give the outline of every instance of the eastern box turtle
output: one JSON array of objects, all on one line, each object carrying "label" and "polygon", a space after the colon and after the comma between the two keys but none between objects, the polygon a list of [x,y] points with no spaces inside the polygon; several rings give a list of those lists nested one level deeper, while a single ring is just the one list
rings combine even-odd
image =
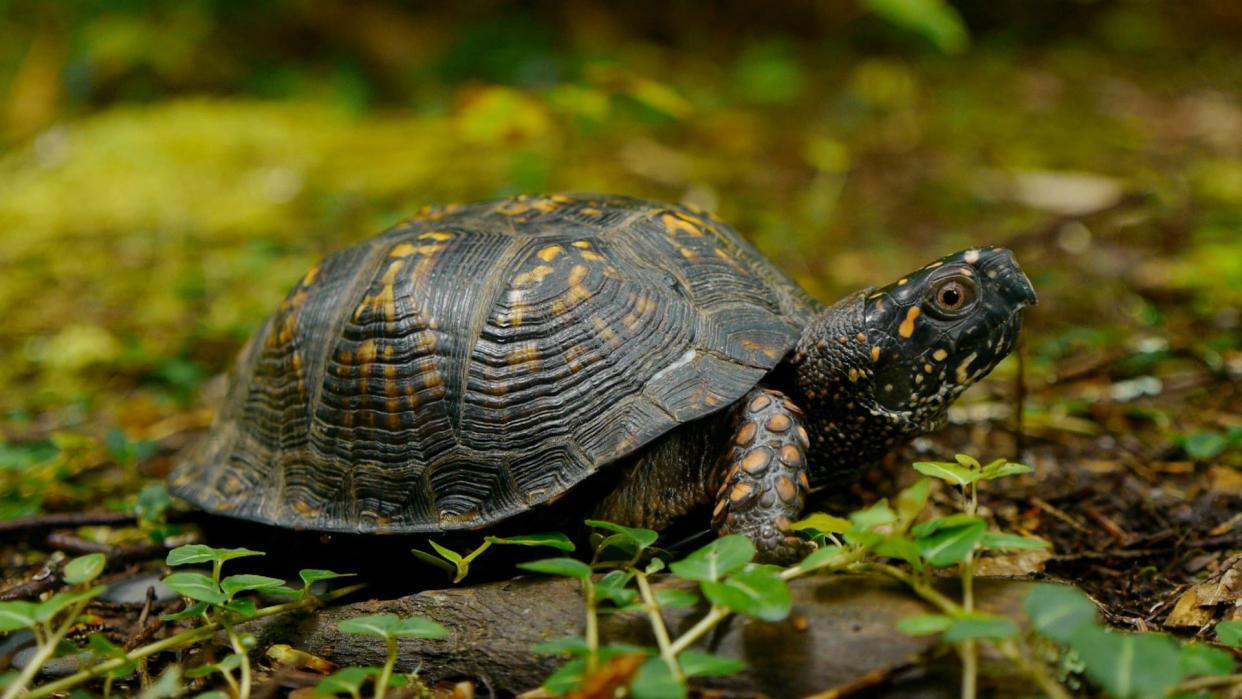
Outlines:
[{"label": "eastern box turtle", "polygon": [[554,195],[430,209],[371,240],[334,254],[306,273],[239,356],[225,405],[201,446],[171,476],[173,493],[211,512],[292,528],[353,533],[433,533],[485,527],[554,500],[598,472],[608,485],[594,510],[599,518],[660,529],[689,512],[711,510],[714,530],[746,534],[767,560],[788,560],[802,548],[787,530],[812,485],[877,461],[891,447],[942,425],[950,402],[1007,356],[1019,334],[1022,307],[1036,302],[1034,290],[1009,251],[985,246],[949,255],[884,287],[855,292],[828,308],[810,298],[726,224],[682,207],[612,196]]}]

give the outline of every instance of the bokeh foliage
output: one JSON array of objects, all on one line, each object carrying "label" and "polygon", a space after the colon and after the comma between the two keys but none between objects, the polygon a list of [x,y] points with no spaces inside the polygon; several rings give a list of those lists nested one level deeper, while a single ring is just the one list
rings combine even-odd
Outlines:
[{"label": "bokeh foliage", "polygon": [[982,242],[1014,246],[1042,294],[1030,341],[1036,372],[1085,347],[1130,349],[1138,337],[1236,358],[1242,285],[1242,46],[1242,11],[1225,1],[1180,8],[1157,2],[944,3],[912,0],[796,2],[774,9],[751,3],[664,3],[621,8],[602,1],[533,6],[500,2],[418,7],[398,2],[232,1],[120,2],[0,0],[0,475],[26,505],[83,496],[21,477],[35,467],[70,476],[106,460],[132,465],[150,441],[209,420],[202,391],[294,281],[322,255],[377,232],[427,204],[548,190],[604,191],[690,202],[718,211],[822,299],[889,278],[954,249]]}]

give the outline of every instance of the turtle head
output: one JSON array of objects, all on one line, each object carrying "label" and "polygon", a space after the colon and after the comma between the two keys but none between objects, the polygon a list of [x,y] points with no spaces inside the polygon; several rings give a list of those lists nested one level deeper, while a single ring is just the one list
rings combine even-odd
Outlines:
[{"label": "turtle head", "polygon": [[878,458],[892,446],[943,425],[950,404],[970,386],[989,373],[1014,348],[1021,325],[1021,309],[1037,302],[1033,287],[1009,250],[982,246],[945,256],[886,286],[857,292],[821,313],[809,327],[798,347],[798,387],[806,400],[815,432],[838,464],[850,453],[863,455],[863,460]]}]

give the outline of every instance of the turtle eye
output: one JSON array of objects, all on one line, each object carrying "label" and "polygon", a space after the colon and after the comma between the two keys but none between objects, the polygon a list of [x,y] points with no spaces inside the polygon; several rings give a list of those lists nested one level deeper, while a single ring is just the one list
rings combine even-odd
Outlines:
[{"label": "turtle eye", "polygon": [[972,279],[962,276],[953,276],[941,280],[933,285],[930,301],[927,305],[928,311],[937,316],[948,319],[959,317],[974,304],[977,297],[976,286]]}]

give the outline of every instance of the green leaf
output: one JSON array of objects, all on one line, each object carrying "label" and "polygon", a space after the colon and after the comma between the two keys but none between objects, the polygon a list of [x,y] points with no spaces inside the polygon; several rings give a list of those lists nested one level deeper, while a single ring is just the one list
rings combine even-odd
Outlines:
[{"label": "green leaf", "polygon": [[322,695],[332,695],[347,694],[352,696],[358,694],[368,678],[378,675],[380,669],[372,667],[347,667],[336,671],[319,682],[316,686],[316,693]]},{"label": "green leaf", "polygon": [[169,552],[166,558],[166,565],[175,566],[212,562],[222,562],[236,558],[266,555],[262,552],[243,548],[227,549],[218,549],[199,544],[192,544],[179,547]]},{"label": "green leaf", "polygon": [[179,612],[160,616],[163,621],[176,621],[189,618],[201,617],[210,606],[204,602],[198,602]]},{"label": "green leaf", "polygon": [[1122,633],[1107,631],[1092,625],[1082,626],[1074,633],[1069,645],[1078,655],[1085,667],[1087,674],[1117,699],[1162,695],[1179,683],[1182,677],[1181,655],[1176,644],[1165,635],[1153,633]]},{"label": "green leaf", "polygon": [[182,595],[188,598],[213,604],[222,604],[227,601],[227,597],[216,582],[211,577],[198,573],[181,572],[172,574],[163,579],[165,585]]},{"label": "green leaf", "polygon": [[1224,645],[1234,648],[1242,648],[1242,620],[1234,620],[1232,621],[1224,621],[1217,624],[1215,628],[1217,639]]},{"label": "green leaf", "polygon": [[918,538],[917,544],[924,559],[934,567],[944,567],[962,562],[981,540],[986,530],[986,524],[981,520],[957,526],[941,529],[929,536]]},{"label": "green leaf", "polygon": [[548,532],[506,537],[489,536],[484,539],[494,544],[529,546],[533,547],[540,546],[550,547],[567,552],[575,551],[574,543],[564,534],[559,532]]},{"label": "green leaf", "polygon": [[658,533],[650,529],[632,528],[619,525],[610,522],[598,520],[586,520],[586,524],[593,528],[611,532],[618,534],[631,541],[641,550],[653,545],[658,538]]},{"label": "green leaf", "polygon": [[166,510],[172,505],[172,499],[165,486],[161,483],[145,485],[139,493],[134,504],[133,510],[141,522],[149,524],[163,523]]},{"label": "green leaf", "polygon": [[106,556],[102,553],[94,553],[72,559],[65,567],[63,573],[64,581],[69,584],[81,584],[93,580],[102,573],[106,565]]},{"label": "green leaf", "polygon": [[1202,461],[1212,459],[1220,455],[1229,446],[1229,440],[1225,435],[1215,432],[1196,432],[1182,439],[1182,446],[1187,455],[1194,459]]},{"label": "green leaf", "polygon": [[1184,676],[1211,676],[1228,675],[1233,671],[1234,663],[1232,655],[1222,650],[1200,643],[1187,643],[1181,647],[1181,666]]},{"label": "green leaf", "polygon": [[811,553],[798,564],[800,569],[805,572],[809,572],[824,567],[831,565],[838,556],[843,553],[844,549],[840,546],[828,546],[817,549]]},{"label": "green leaf", "polygon": [[668,665],[662,658],[654,657],[645,661],[639,668],[630,685],[630,695],[635,699],[682,699],[688,695],[685,685],[676,679]]},{"label": "green leaf", "polygon": [[921,552],[919,547],[914,541],[903,535],[889,535],[882,538],[874,547],[874,553],[879,556],[895,558],[902,560],[916,567],[921,569]]},{"label": "green leaf", "polygon": [[913,636],[924,636],[944,632],[952,626],[954,618],[944,615],[932,614],[901,618],[897,625],[898,630],[905,634]]},{"label": "green leaf", "polygon": [[953,643],[975,639],[991,639],[998,640],[1014,637],[1018,632],[1018,628],[1012,621],[1003,617],[979,613],[962,614],[953,619],[953,624],[945,631],[944,641]]},{"label": "green leaf", "polygon": [[338,629],[341,633],[372,635],[387,638],[392,635],[393,628],[401,621],[395,614],[380,614],[355,617],[342,621],[338,623]]},{"label": "green leaf", "polygon": [[852,526],[849,520],[824,513],[815,513],[791,524],[789,528],[796,531],[812,530],[824,533],[846,533]]},{"label": "green leaf", "polygon": [[352,573],[338,573],[333,571],[320,569],[303,569],[299,571],[299,576],[303,583],[304,587],[308,588],[316,582],[346,577],[352,577],[356,575]]},{"label": "green leaf", "polygon": [[434,554],[417,549],[410,549],[413,555],[421,560],[445,571],[451,578],[455,577],[458,571],[458,566],[451,563]]},{"label": "green leaf", "polygon": [[910,486],[899,493],[896,498],[894,505],[899,518],[902,522],[913,522],[923,511],[929,498],[931,482],[928,478],[919,478]]},{"label": "green leaf", "polygon": [[283,586],[286,582],[277,578],[259,575],[245,574],[227,576],[220,582],[220,588],[230,599],[240,592],[254,590],[264,590]]},{"label": "green leaf", "polygon": [[517,564],[519,568],[533,572],[582,579],[588,579],[592,572],[590,566],[580,561],[570,558],[551,558]]},{"label": "green leaf", "polygon": [[958,527],[965,525],[984,522],[985,521],[976,516],[964,513],[958,513],[936,518],[920,524],[911,529],[911,533],[918,538],[925,538],[943,529]]},{"label": "green leaf", "polygon": [[689,609],[694,607],[699,603],[700,599],[699,595],[690,590],[684,590],[672,588],[664,588],[656,591],[655,597],[660,607],[666,609]]},{"label": "green leaf", "polygon": [[716,581],[729,573],[740,569],[754,558],[756,551],[753,543],[743,535],[733,534],[722,537],[695,551],[682,560],[670,564],[670,571],[676,575],[686,579],[707,582]]},{"label": "green leaf", "polygon": [[50,621],[60,612],[76,604],[96,597],[106,591],[106,586],[96,586],[90,589],[72,592],[64,592],[58,593],[36,606],[34,610],[34,617],[37,622],[44,623]]},{"label": "green leaf", "polygon": [[979,461],[974,457],[970,455],[962,453],[955,453],[954,457],[956,462],[962,466],[974,471],[979,471],[983,469]]},{"label": "green leaf", "polygon": [[657,573],[665,569],[667,565],[663,559],[659,558],[652,558],[649,562],[644,571],[645,574],[652,575]]},{"label": "green leaf", "polygon": [[1002,532],[986,532],[981,541],[981,548],[985,550],[1004,551],[1035,550],[1049,548],[1050,543],[1042,539]]},{"label": "green leaf", "polygon": [[89,636],[87,641],[88,647],[92,653],[101,658],[121,658],[126,656],[125,650],[113,643],[100,633],[94,633]]},{"label": "green leaf", "polygon": [[21,600],[0,602],[0,634],[26,628],[33,628],[37,623],[34,616],[36,605],[30,602]]},{"label": "green leaf", "polygon": [[721,676],[733,674],[744,670],[746,666],[744,662],[740,660],[718,656],[693,650],[686,650],[677,657],[684,675],[688,677],[709,676]]},{"label": "green leaf", "polygon": [[584,638],[578,637],[566,637],[537,643],[531,650],[537,654],[548,655],[567,653],[573,656],[586,656],[589,652],[589,648]]},{"label": "green leaf", "polygon": [[179,696],[182,692],[182,673],[180,665],[172,664],[164,671],[155,682],[151,684],[138,694],[138,699],[171,699]]},{"label": "green leaf", "polygon": [[237,599],[229,601],[222,607],[227,610],[239,620],[245,620],[254,617],[257,613],[257,605],[252,599]]},{"label": "green leaf", "polygon": [[1086,594],[1073,587],[1050,584],[1040,584],[1027,595],[1023,602],[1023,606],[1036,630],[1047,638],[1062,644],[1067,644],[1079,628],[1095,624],[1097,611],[1095,605]]},{"label": "green leaf", "polygon": [[586,658],[575,658],[570,660],[549,676],[543,683],[543,688],[553,695],[558,696],[565,694],[579,687],[584,677],[586,670]]},{"label": "green leaf", "polygon": [[726,607],[740,613],[766,621],[778,621],[787,617],[791,608],[791,595],[787,584],[780,576],[780,568],[767,565],[755,565],[729,576],[720,582],[702,581],[701,586],[706,597],[714,604]]},{"label": "green leaf", "polygon": [[882,500],[865,509],[850,513],[849,518],[854,528],[863,531],[868,531],[880,526],[890,524],[897,521],[897,515],[888,505],[887,500]]},{"label": "green leaf", "polygon": [[637,591],[626,588],[633,575],[627,571],[615,570],[608,573],[595,584],[596,594],[599,599],[607,601],[618,606],[625,606],[633,603],[637,596]]},{"label": "green leaf", "polygon": [[463,559],[461,555],[456,552],[441,545],[433,540],[427,541],[435,551],[443,558],[458,567]]},{"label": "green leaf", "polygon": [[450,633],[448,629],[436,622],[422,617],[408,617],[400,619],[391,629],[390,633],[397,637],[436,639],[447,637]]},{"label": "green leaf", "polygon": [[1008,462],[1004,459],[999,459],[984,467],[980,473],[980,480],[994,480],[1015,475],[1020,475],[1034,472],[1031,467],[1023,464]]},{"label": "green leaf", "polygon": [[961,487],[978,480],[979,474],[968,469],[956,463],[948,462],[915,462],[914,468],[924,475],[947,482],[954,486]]}]

